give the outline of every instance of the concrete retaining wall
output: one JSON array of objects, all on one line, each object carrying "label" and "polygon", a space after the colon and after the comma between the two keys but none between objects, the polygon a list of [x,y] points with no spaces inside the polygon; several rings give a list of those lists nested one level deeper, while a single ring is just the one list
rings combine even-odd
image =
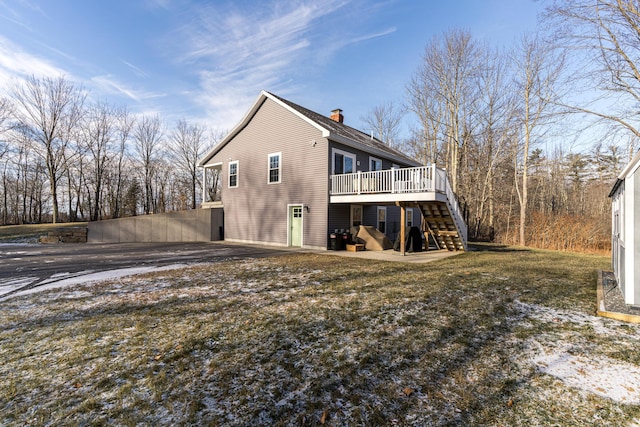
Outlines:
[{"label": "concrete retaining wall", "polygon": [[92,243],[154,242],[194,242],[222,240],[221,230],[223,226],[223,208],[209,208],[192,210],[106,220],[88,223],[88,233],[87,242]]}]

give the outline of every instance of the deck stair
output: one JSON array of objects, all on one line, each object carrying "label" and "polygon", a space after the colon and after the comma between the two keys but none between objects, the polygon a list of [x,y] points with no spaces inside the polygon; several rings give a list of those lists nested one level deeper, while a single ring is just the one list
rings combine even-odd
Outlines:
[{"label": "deck stair", "polygon": [[466,250],[465,244],[466,240],[461,237],[460,233],[460,229],[455,218],[451,214],[448,203],[434,201],[432,202],[423,202],[418,205],[424,219],[425,227],[430,233],[440,248],[446,248],[451,251],[462,250]]}]

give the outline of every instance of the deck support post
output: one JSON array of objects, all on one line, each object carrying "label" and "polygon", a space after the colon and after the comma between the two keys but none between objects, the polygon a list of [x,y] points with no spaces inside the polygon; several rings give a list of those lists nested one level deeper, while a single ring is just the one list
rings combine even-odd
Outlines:
[{"label": "deck support post", "polygon": [[397,202],[401,209],[400,222],[400,247],[401,255],[405,257],[406,246],[405,248],[406,243],[405,239],[406,235],[406,213],[405,204]]}]

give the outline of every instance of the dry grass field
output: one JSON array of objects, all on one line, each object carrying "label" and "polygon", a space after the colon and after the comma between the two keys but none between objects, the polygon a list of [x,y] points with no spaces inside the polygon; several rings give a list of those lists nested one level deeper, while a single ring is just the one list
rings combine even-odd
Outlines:
[{"label": "dry grass field", "polygon": [[0,425],[133,425],[420,426],[531,426],[640,425],[640,326],[595,317],[596,269],[608,269],[607,257],[483,245],[474,251],[429,264],[386,263],[316,254],[295,254],[274,258],[224,262],[107,281],[9,299],[0,304]]}]

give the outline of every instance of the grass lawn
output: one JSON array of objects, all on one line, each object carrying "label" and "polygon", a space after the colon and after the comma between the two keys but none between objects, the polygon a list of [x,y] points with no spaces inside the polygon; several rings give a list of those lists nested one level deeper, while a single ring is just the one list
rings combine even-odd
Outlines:
[{"label": "grass lawn", "polygon": [[0,425],[280,425],[284,426],[345,425],[462,425],[529,426],[640,425],[640,326],[595,317],[596,270],[610,268],[606,257],[481,245],[479,250],[428,264],[383,263],[317,254],[295,254],[268,259],[233,261],[143,275],[10,299],[0,303]]},{"label": "grass lawn", "polygon": [[87,222],[73,222],[75,223],[39,224],[7,225],[0,227],[0,243],[5,242],[37,242],[40,236],[46,235],[50,230],[68,227],[87,227]]}]

